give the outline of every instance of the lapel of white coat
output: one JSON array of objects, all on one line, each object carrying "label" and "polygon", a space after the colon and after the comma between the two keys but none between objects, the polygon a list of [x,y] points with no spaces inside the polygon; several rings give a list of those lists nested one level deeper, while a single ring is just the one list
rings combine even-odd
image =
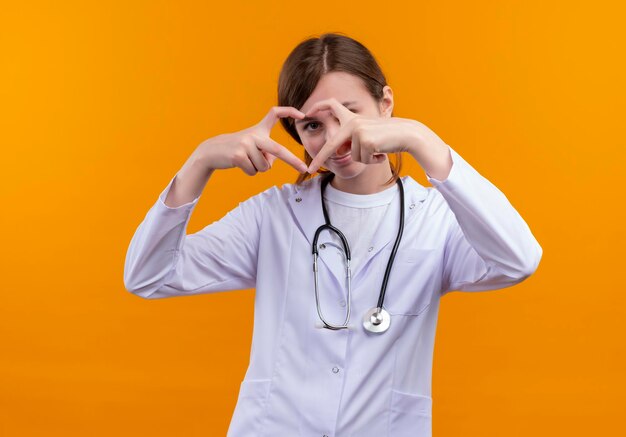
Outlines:
[{"label": "lapel of white coat", "polygon": [[[395,243],[400,223],[399,191],[387,210],[376,231],[368,248],[371,248],[367,256],[353,273],[355,284],[359,279],[359,274],[371,260],[380,254],[382,250],[388,246],[391,249]],[[400,247],[406,246],[410,234],[407,230],[410,225],[422,208],[427,195],[427,189],[418,183],[410,176],[404,176],[402,179],[404,191],[404,229],[400,244]],[[382,283],[382,278],[377,278],[378,282]],[[384,260],[386,266],[388,260]]]},{"label": "lapel of white coat", "polygon": [[[299,227],[309,243],[308,256],[313,260],[312,249],[311,245],[317,228],[325,223],[321,202],[320,184],[321,176],[305,182],[301,187],[295,186],[294,192],[289,199],[289,203]],[[357,269],[352,271],[353,287],[358,275],[368,263],[388,245],[393,246],[398,230],[400,213],[398,203],[394,200],[381,222],[375,234],[371,245],[372,249]],[[422,208],[423,203],[427,196],[427,189],[409,176],[402,177],[404,189],[404,223],[406,228]],[[335,249],[327,250],[318,250],[319,257],[333,274],[341,288],[346,286],[344,256],[339,254]],[[330,241],[329,233],[325,231],[319,236],[318,245]],[[407,234],[405,229],[402,239],[402,243],[406,242]]]},{"label": "lapel of white coat", "polygon": [[[321,178],[319,176],[305,182],[299,187],[294,184],[295,190],[289,199],[289,205],[292,210],[299,228],[306,238],[309,244],[308,251],[301,256],[308,256],[311,261],[311,269],[313,262],[312,244],[316,230],[325,223],[321,202],[320,184]],[[318,257],[327,267],[333,274],[340,289],[347,287],[346,277],[345,262],[343,252],[339,253],[334,247],[327,244],[332,241],[329,231],[325,230],[320,235],[318,239]],[[321,244],[326,244],[326,249],[319,249]]]}]

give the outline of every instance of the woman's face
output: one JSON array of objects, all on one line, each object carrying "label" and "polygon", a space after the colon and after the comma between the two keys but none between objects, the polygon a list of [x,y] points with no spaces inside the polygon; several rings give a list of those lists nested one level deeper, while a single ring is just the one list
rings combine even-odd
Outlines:
[{"label": "woman's face", "polygon": [[[392,111],[393,103],[390,87],[386,86],[384,90],[384,99],[379,103],[371,96],[360,78],[349,73],[338,71],[334,71],[326,74],[321,78],[313,92],[304,104],[299,110],[305,113],[316,103],[333,97],[353,112],[360,115],[372,117],[389,117]],[[319,111],[311,120],[306,121],[296,120],[296,128],[303,145],[310,156],[315,157],[326,142],[333,137],[340,127],[339,121],[334,116],[330,110]],[[351,142],[347,141],[338,148],[335,152],[322,166],[331,171],[339,178],[350,179],[364,172],[375,171],[384,165],[389,166],[388,160],[378,164],[366,164],[354,161],[350,158],[338,161],[334,158],[350,155],[351,147]]]}]

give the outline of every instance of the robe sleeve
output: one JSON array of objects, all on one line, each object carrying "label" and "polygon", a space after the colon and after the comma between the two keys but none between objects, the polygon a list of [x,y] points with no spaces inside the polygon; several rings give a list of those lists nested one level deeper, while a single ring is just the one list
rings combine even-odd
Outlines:
[{"label": "robe sleeve", "polygon": [[452,213],[444,254],[442,294],[452,291],[484,291],[510,287],[522,281],[535,272],[542,256],[542,248],[531,232],[527,224],[502,192],[461,157],[452,147],[448,146],[451,154],[453,165],[447,178],[441,182],[426,173],[427,178],[444,198]]},{"label": "robe sleeve", "polygon": [[190,202],[173,208],[166,205],[164,201],[176,176],[174,176],[149,210],[132,237],[125,259],[124,272],[124,285],[128,291],[143,298],[154,299],[231,290],[254,288],[256,284],[256,274],[260,228],[264,202],[269,190],[245,200],[219,220],[208,225],[198,232],[191,234],[186,234],[187,224],[202,194]]}]

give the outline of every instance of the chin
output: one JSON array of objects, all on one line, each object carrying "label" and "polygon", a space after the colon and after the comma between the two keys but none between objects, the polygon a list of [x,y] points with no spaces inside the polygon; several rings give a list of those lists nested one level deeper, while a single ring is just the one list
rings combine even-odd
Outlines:
[{"label": "chin", "polygon": [[361,163],[352,161],[349,165],[327,168],[333,172],[335,176],[344,179],[351,179],[361,174],[366,168],[366,164]]}]

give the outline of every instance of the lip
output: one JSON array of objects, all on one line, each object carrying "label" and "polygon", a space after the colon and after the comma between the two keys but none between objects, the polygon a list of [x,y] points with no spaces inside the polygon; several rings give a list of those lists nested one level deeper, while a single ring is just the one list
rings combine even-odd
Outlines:
[{"label": "lip", "polygon": [[351,159],[351,152],[350,152],[346,154],[335,158],[330,158],[331,161],[338,164],[342,164],[350,161]]}]

